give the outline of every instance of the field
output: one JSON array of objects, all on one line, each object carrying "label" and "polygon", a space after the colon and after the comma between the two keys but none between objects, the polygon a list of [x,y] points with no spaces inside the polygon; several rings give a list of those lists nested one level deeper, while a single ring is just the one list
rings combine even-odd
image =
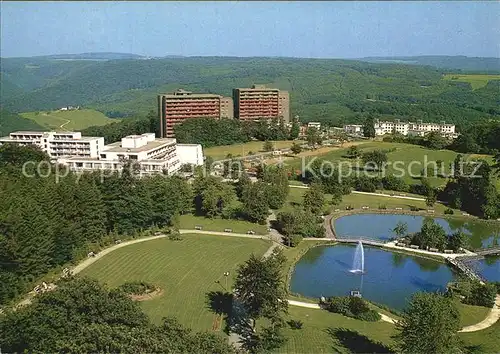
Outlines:
[{"label": "field", "polygon": [[500,80],[500,75],[494,75],[472,74],[447,74],[442,78],[445,80],[453,81],[466,82],[471,84],[473,91],[480,88],[486,86],[489,81],[494,80]]},{"label": "field", "polygon": [[193,229],[197,226],[202,226],[203,230],[215,231],[222,232],[226,229],[232,229],[232,232],[237,233],[243,233],[245,234],[249,231],[253,231],[257,234],[266,234],[266,226],[241,220],[221,219],[213,219],[207,218],[200,216],[195,216],[191,214],[187,214],[180,217],[180,225],[182,229]]},{"label": "field", "polygon": [[64,131],[78,131],[88,127],[97,125],[100,126],[108,124],[117,120],[106,117],[103,113],[94,110],[86,109],[81,110],[67,111],[56,111],[46,112],[42,111],[38,112],[31,112],[21,113],[20,115],[25,118],[33,121],[39,125],[49,130]]},{"label": "field", "polygon": [[[150,301],[141,302],[141,306],[154,322],[159,323],[164,316],[176,316],[182,324],[198,330],[210,331],[216,317],[207,306],[207,294],[212,291],[224,291],[225,282],[223,272],[230,271],[229,286],[231,286],[232,278],[239,264],[247,260],[251,253],[262,255],[271,244],[265,240],[218,236],[196,235],[183,235],[183,241],[171,241],[167,239],[159,239],[125,247],[115,251],[95,263],[83,271],[82,275],[90,276],[108,284],[112,287],[116,287],[128,281],[137,281],[141,280],[155,284],[163,290],[163,295]],[[223,325],[217,331],[223,330]]]},{"label": "field", "polygon": [[[342,201],[340,204],[334,207],[330,204],[332,196],[328,194],[325,195],[325,210],[328,208],[333,209],[337,208],[344,209],[348,206],[351,206],[356,209],[360,209],[364,206],[367,206],[371,209],[377,209],[382,205],[389,209],[401,208],[404,210],[410,210],[410,206],[414,206],[423,209],[429,209],[426,205],[424,201],[412,200],[380,196],[366,195],[351,193],[351,194],[343,196]],[[290,210],[296,205],[302,204],[303,196],[306,190],[302,188],[291,188],[285,204],[280,210]],[[447,208],[446,206],[440,203],[436,203],[433,208],[437,214],[442,214]],[[421,198],[423,196],[417,196]]]},{"label": "field", "polygon": [[[239,144],[213,147],[204,149],[204,154],[211,157],[215,160],[224,159],[229,154],[236,156],[247,156],[251,152],[255,154],[262,152],[264,152],[263,149],[264,142],[260,141],[254,141],[243,144]],[[273,146],[278,149],[291,147],[294,141],[273,141]]]},{"label": "field", "polygon": [[[401,143],[375,142],[371,142],[357,146],[362,153],[375,150],[384,150],[388,151],[388,165],[386,169],[386,175],[393,174],[398,177],[402,177],[408,184],[418,184],[421,171],[426,165],[429,172],[428,182],[435,187],[446,185],[447,179],[442,177],[434,177],[434,169],[437,169],[438,174],[444,173],[446,176],[450,171],[450,163],[458,156],[456,152],[448,150],[433,150],[425,148],[421,146]],[[356,172],[362,173],[363,164],[361,160],[353,160],[345,157],[348,148],[343,148],[332,151],[328,153],[316,156],[318,160],[323,160],[335,163],[343,162],[342,174],[346,175],[350,172],[353,177]],[[291,170],[301,170],[312,161],[315,157],[304,158],[296,158],[285,162]],[[491,157],[483,155],[471,155],[470,158],[484,158],[491,162]],[[442,168],[436,164],[439,160],[443,161]],[[378,175],[371,171],[369,175]],[[359,162],[359,170],[357,165]]]}]

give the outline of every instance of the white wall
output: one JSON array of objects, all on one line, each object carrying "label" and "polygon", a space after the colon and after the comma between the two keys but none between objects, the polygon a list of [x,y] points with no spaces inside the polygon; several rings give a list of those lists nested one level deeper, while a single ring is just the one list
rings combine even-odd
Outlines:
[{"label": "white wall", "polygon": [[177,152],[177,156],[179,160],[180,165],[187,164],[197,165],[198,166],[203,165],[204,161],[204,157],[202,147],[200,144],[177,144],[176,148]]}]

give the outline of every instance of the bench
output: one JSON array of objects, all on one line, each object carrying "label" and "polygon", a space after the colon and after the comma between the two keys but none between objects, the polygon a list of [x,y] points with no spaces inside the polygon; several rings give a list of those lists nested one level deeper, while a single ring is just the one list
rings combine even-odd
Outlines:
[{"label": "bench", "polygon": [[419,246],[417,245],[410,245],[410,248],[415,249],[419,249]]},{"label": "bench", "polygon": [[202,230],[202,226],[198,225],[196,225],[195,228],[195,230]]},{"label": "bench", "polygon": [[232,229],[227,228],[223,230],[225,231],[223,232],[229,232],[227,233],[232,232]]}]

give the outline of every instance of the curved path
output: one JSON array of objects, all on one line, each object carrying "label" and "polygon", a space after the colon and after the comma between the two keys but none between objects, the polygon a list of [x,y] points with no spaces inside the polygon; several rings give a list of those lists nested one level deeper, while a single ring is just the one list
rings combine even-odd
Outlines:
[{"label": "curved path", "polygon": [[500,295],[497,295],[494,307],[491,310],[486,318],[482,321],[476,324],[464,327],[458,332],[473,332],[482,330],[487,328],[495,324],[500,318]]},{"label": "curved path", "polygon": [[[288,300],[289,305],[313,309],[321,309],[321,307],[317,304],[298,301],[292,300]],[[384,314],[380,313],[379,313],[381,317],[381,320],[392,324],[396,323],[396,320]]]}]

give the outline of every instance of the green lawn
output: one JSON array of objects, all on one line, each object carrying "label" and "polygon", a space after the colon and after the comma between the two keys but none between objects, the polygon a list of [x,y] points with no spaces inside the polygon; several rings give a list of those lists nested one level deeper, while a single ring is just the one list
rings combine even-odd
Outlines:
[{"label": "green lawn", "polygon": [[494,354],[500,352],[500,321],[497,321],[494,325],[488,328],[481,331],[466,333],[460,333],[459,336],[463,341],[467,347],[469,347],[471,353],[483,353]]},{"label": "green lawn", "polygon": [[387,346],[394,345],[391,337],[394,333],[394,325],[384,322],[368,322],[352,319],[338,314],[330,313],[324,310],[309,309],[290,306],[287,321],[291,319],[303,321],[303,328],[299,330],[294,330],[287,327],[284,331],[284,335],[288,339],[285,345],[276,352],[279,353],[361,353],[388,352]]},{"label": "green lawn", "polygon": [[251,230],[258,234],[263,235],[267,234],[266,225],[261,225],[241,220],[224,219],[218,218],[214,219],[206,218],[202,216],[195,216],[191,214],[187,214],[180,217],[180,227],[183,229],[195,229],[196,225],[202,226],[203,230],[223,232],[226,229],[232,229],[232,232],[237,233],[246,233]]},{"label": "green lawn", "polygon": [[[348,206],[351,206],[356,209],[359,209],[364,206],[368,206],[369,208],[378,210],[379,206],[385,205],[387,209],[401,208],[408,211],[410,210],[410,205],[424,209],[430,209],[426,206],[424,201],[411,200],[379,196],[366,195],[351,193],[351,194],[343,196],[342,201],[338,206],[331,206],[330,204],[332,196],[328,194],[325,195],[325,210],[329,208],[332,210],[337,208],[343,210]],[[303,196],[306,190],[301,188],[291,188],[285,204],[280,210],[290,210],[296,204],[301,204],[303,200]],[[437,214],[443,213],[447,208],[444,204],[436,203],[433,208]]]},{"label": "green lawn", "polygon": [[[362,153],[375,150],[388,150],[388,165],[386,171],[386,175],[394,175],[398,177],[402,177],[408,184],[416,184],[420,183],[419,177],[423,168],[427,166],[428,171],[432,172],[428,179],[430,184],[434,186],[442,186],[447,183],[447,179],[440,177],[434,177],[434,169],[437,167],[438,175],[442,170],[445,174],[449,174],[450,170],[449,165],[455,158],[458,153],[448,150],[432,150],[416,145],[400,143],[376,142],[371,142],[363,144],[357,146]],[[291,170],[303,170],[315,157],[319,160],[324,160],[335,164],[342,163],[342,172],[345,176],[352,169],[354,176],[359,164],[359,168],[363,167],[362,159],[354,160],[345,158],[347,148],[343,148],[313,157],[297,158],[285,161]],[[472,155],[469,157],[478,158],[484,158],[491,162],[491,157],[486,155]],[[443,169],[435,163],[440,160],[443,161]],[[373,175],[372,171],[369,175]]]},{"label": "green lawn", "polygon": [[487,315],[491,309],[485,307],[479,306],[475,306],[464,304],[457,300],[456,303],[457,309],[459,310],[461,318],[461,324],[463,327],[475,324],[480,322],[485,319]]},{"label": "green lawn", "polygon": [[117,121],[117,119],[113,119],[106,117],[103,113],[89,109],[80,109],[82,110],[68,111],[57,111],[47,112],[43,111],[37,112],[28,112],[19,114],[23,117],[34,121],[41,126],[49,130],[64,131],[78,131],[86,128],[90,126],[98,125],[99,126],[108,124]]},{"label": "green lawn", "polygon": [[[212,291],[224,291],[225,282],[223,272],[230,271],[229,283],[230,288],[237,266],[247,260],[251,253],[261,255],[270,247],[270,242],[262,240],[232,237],[201,235],[183,235],[183,241],[171,241],[167,239],[154,240],[125,247],[117,250],[104,257],[84,270],[81,274],[95,278],[114,288],[128,281],[144,281],[152,283],[158,286],[164,291],[163,295],[152,300],[141,302],[141,306],[154,322],[159,323],[164,316],[175,316],[183,324],[197,330],[211,331],[215,316],[207,306],[207,294]],[[223,330],[223,325],[217,331]],[[221,283],[215,283],[218,279]]]},{"label": "green lawn", "polygon": [[[232,154],[234,156],[247,156],[251,152],[255,154],[263,152],[263,148],[264,142],[260,141],[253,141],[248,143],[213,147],[204,149],[205,156],[210,156],[215,160],[224,159],[228,154]],[[286,148],[291,146],[295,141],[273,141],[274,148]]]},{"label": "green lawn", "polygon": [[467,82],[471,84],[473,90],[486,86],[489,81],[494,80],[500,80],[500,75],[473,74],[447,74],[443,76],[443,80],[465,82]]}]

